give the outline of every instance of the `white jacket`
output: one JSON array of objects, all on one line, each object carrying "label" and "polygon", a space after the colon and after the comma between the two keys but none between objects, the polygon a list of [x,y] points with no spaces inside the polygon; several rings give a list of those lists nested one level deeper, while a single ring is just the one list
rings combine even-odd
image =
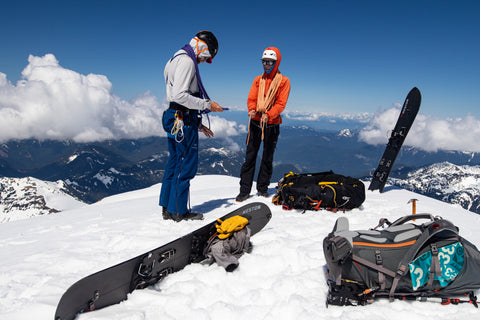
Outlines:
[{"label": "white jacket", "polygon": [[198,94],[199,90],[194,62],[193,61],[184,50],[180,50],[174,54],[174,58],[169,60],[165,67],[164,74],[166,86],[167,99],[168,101],[177,103],[189,109],[203,110],[210,109],[211,105],[209,100],[204,99],[193,96],[192,94]]}]

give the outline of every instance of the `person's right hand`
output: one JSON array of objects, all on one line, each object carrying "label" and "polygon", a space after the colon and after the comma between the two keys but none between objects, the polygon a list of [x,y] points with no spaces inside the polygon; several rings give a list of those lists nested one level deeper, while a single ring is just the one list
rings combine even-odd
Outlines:
[{"label": "person's right hand", "polygon": [[213,101],[211,101],[211,106],[210,110],[213,112],[223,112],[223,108],[217,103]]}]

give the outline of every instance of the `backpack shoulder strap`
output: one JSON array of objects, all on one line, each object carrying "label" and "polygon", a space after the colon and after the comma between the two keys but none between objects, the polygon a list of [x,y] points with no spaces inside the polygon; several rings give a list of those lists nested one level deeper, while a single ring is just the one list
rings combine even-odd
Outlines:
[{"label": "backpack shoulder strap", "polygon": [[173,56],[170,60],[170,62],[174,60],[175,58],[181,55],[187,55],[187,53],[185,52],[181,52],[183,53],[179,53]]},{"label": "backpack shoulder strap", "polygon": [[390,302],[394,299],[394,295],[397,286],[401,278],[406,275],[409,270],[408,264],[415,257],[418,252],[425,244],[430,239],[435,235],[441,232],[448,231],[458,234],[458,228],[450,222],[442,219],[434,221],[428,225],[400,262],[397,269],[392,285],[389,295]]}]

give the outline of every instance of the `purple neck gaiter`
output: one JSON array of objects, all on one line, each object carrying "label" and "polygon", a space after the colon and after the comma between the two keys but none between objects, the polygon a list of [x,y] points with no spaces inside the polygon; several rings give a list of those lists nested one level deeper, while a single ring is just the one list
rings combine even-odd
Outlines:
[{"label": "purple neck gaiter", "polygon": [[188,44],[181,48],[186,51],[189,56],[194,62],[195,67],[196,71],[197,81],[199,87],[200,93],[202,98],[210,100],[210,99],[204,87],[200,76],[197,59],[195,55],[195,53],[191,46]]}]

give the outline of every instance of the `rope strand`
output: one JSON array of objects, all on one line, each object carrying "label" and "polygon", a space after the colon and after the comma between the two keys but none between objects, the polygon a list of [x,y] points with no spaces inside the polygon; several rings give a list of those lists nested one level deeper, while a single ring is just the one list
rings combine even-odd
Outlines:
[{"label": "rope strand", "polygon": [[[265,95],[266,77],[262,76],[259,83],[259,90],[257,99],[256,112],[258,113],[265,114],[272,108],[275,103],[275,99],[282,80],[282,76],[280,72],[281,71],[277,71]],[[268,122],[268,120],[261,117],[260,126],[262,131],[261,140],[264,141],[264,132]],[[249,123],[247,141],[247,146],[249,141],[250,135],[250,121]]]}]

